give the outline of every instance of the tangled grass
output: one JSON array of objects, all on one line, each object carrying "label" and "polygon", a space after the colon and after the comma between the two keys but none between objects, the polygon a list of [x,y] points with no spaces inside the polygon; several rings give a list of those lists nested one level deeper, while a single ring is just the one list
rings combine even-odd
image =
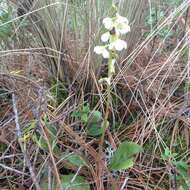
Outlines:
[{"label": "tangled grass", "polygon": [[[189,124],[190,55],[189,0],[181,1],[172,1],[169,5],[167,1],[125,0],[118,1],[118,6],[122,15],[128,17],[131,24],[132,31],[127,38],[128,50],[122,53],[117,61],[116,72],[111,85],[112,89],[112,103],[109,116],[110,127],[106,132],[103,155],[98,154],[99,138],[89,136],[84,118],[87,110],[87,118],[94,111],[105,112],[105,102],[107,94],[103,86],[98,85],[98,79],[106,74],[107,70],[106,66],[102,60],[94,54],[93,49],[98,42],[102,29],[101,21],[104,17],[112,14],[111,1],[91,0],[60,1],[54,0],[36,0],[22,16],[15,16],[16,9],[22,1],[10,1],[7,5],[11,10],[11,19],[0,24],[0,28],[9,25],[12,30],[1,38],[0,103],[0,189],[15,189],[19,190],[28,189],[45,190],[55,189],[56,184],[63,184],[62,176],[68,174],[74,175],[73,179],[77,176],[82,176],[91,189],[101,190],[106,189],[157,190],[189,188],[190,140]],[[107,165],[114,150],[118,147],[120,143],[126,140],[136,142],[145,150],[136,157],[134,166],[128,170],[112,172],[108,169]],[[70,155],[78,155],[77,159],[71,160]],[[85,183],[80,181],[85,189]],[[86,164],[81,164],[84,160]],[[77,112],[79,116],[75,116]]]}]

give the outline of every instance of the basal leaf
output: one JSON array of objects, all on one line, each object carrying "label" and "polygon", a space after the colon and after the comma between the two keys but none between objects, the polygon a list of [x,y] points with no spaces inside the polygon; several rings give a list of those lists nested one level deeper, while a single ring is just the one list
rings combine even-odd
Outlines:
[{"label": "basal leaf", "polygon": [[[68,175],[64,175],[60,177],[61,181],[61,185],[62,185],[61,189],[66,190],[90,190],[90,186],[86,180],[81,176],[75,176],[74,174],[70,174]],[[47,174],[43,176],[40,181],[40,185],[42,189],[43,190],[48,190],[48,178]],[[51,189],[54,190],[58,189],[57,186],[55,177],[54,177],[50,180],[52,180]]]},{"label": "basal leaf", "polygon": [[114,170],[127,169],[133,166],[133,156],[134,156],[140,152],[144,151],[143,150],[142,147],[135,143],[131,142],[125,142],[121,143],[116,151],[115,151],[108,167],[110,168],[108,169]]},{"label": "basal leaf", "polygon": [[73,190],[90,190],[90,186],[86,180],[81,176],[76,176],[73,174],[68,174],[70,175],[65,175],[61,177],[62,187],[62,189]]},{"label": "basal leaf", "polygon": [[88,114],[86,113],[82,113],[81,117],[81,121],[86,124],[88,120]]},{"label": "basal leaf", "polygon": [[102,119],[102,113],[96,110],[97,111],[93,111],[90,115],[88,122],[88,123],[92,124],[90,123],[97,123],[101,121]]},{"label": "basal leaf", "polygon": [[101,135],[103,133],[103,129],[101,125],[102,124],[92,124],[88,126],[87,129],[87,134],[90,136],[96,137]]},{"label": "basal leaf", "polygon": [[119,162],[114,162],[111,164],[110,165],[109,169],[110,168],[112,170],[125,170],[129,168],[133,167],[134,163],[133,158],[129,158],[131,159],[122,160],[121,162],[117,161]]},{"label": "basal leaf", "polygon": [[72,164],[79,167],[82,166],[86,165],[86,162],[85,161],[80,155],[76,154],[71,154],[70,156],[65,159],[67,160]]}]

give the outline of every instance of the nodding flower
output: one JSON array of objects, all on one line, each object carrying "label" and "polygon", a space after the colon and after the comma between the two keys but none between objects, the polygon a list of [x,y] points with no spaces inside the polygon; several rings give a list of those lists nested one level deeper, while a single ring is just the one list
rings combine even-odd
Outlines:
[{"label": "nodding flower", "polygon": [[129,23],[127,18],[122,16],[117,13],[116,14],[113,18],[109,17],[104,18],[102,22],[104,26],[104,27],[107,31],[104,32],[101,36],[101,41],[105,44],[101,46],[97,46],[94,48],[94,52],[99,55],[101,55],[104,59],[108,59],[108,76],[100,79],[99,82],[100,83],[105,82],[109,85],[111,85],[111,81],[112,77],[115,72],[115,64],[118,54],[118,52],[123,50],[126,49],[127,49],[127,45],[126,41],[122,40],[121,37],[121,36],[130,32],[130,28]]},{"label": "nodding flower", "polygon": [[108,59],[110,56],[110,54],[108,50],[107,50],[105,46],[97,46],[94,48],[94,52],[99,55],[102,55],[104,57],[102,58]]},{"label": "nodding flower", "polygon": [[107,31],[101,35],[101,40],[104,44],[105,43],[107,44],[103,46],[97,46],[94,48],[94,52],[99,55],[102,55],[104,59],[105,58],[109,58],[111,53],[110,51],[122,51],[122,50],[127,48],[127,44],[124,40],[120,39],[121,36],[130,32],[130,28],[129,23],[127,18],[122,16],[117,13],[116,14],[113,18],[109,17],[104,18],[102,22],[104,26]]}]

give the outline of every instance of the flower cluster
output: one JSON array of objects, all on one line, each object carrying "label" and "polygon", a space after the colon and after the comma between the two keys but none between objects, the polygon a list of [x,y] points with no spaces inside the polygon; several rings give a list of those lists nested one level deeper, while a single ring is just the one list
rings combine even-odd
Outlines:
[{"label": "flower cluster", "polygon": [[117,12],[116,15],[116,16],[112,18],[108,17],[103,19],[103,24],[104,26],[108,31],[101,35],[101,41],[105,43],[108,43],[102,46],[97,46],[94,48],[94,52],[99,55],[101,55],[106,59],[110,58],[110,52],[121,51],[127,48],[127,43],[123,40],[120,39],[120,36],[129,32],[130,32],[130,27],[127,18],[125,17],[120,16]]}]

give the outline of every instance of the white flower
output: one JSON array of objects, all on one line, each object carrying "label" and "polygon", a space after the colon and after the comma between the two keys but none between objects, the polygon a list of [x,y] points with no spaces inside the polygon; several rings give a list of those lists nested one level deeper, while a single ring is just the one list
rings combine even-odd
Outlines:
[{"label": "white flower", "polygon": [[118,14],[117,13],[115,22],[116,28],[116,30],[121,34],[125,34],[129,32],[130,32],[130,28],[128,20],[126,17],[123,17]]},{"label": "white flower", "polygon": [[99,55],[102,54],[103,51],[105,47],[103,46],[97,46],[94,48],[94,52]]},{"label": "white flower", "polygon": [[[122,50],[127,48],[127,43],[124,41],[120,39],[119,40],[120,35],[128,33],[130,30],[130,26],[129,26],[127,18],[123,17],[118,14],[115,15],[117,16],[112,18],[108,17],[104,18],[103,21],[102,20],[104,26],[108,31],[101,35],[101,41],[105,43],[106,42],[108,43],[104,46],[97,46],[94,48],[94,52],[99,55],[101,55],[104,57],[102,58],[109,59],[110,57],[110,53],[113,51],[122,51]],[[114,74],[114,66],[115,60],[113,59],[111,64],[113,68],[111,68],[111,69]]]},{"label": "white flower", "polygon": [[111,18],[109,17],[107,17],[103,19],[103,23],[106,29],[111,30],[113,27],[113,22]]},{"label": "white flower", "polygon": [[119,39],[114,42],[114,46],[117,51],[122,51],[122,50],[127,48],[127,43],[124,41]]},{"label": "white flower", "polygon": [[108,59],[110,56],[110,54],[108,50],[106,49],[104,49],[104,51],[102,53],[103,58]]},{"label": "white flower", "polygon": [[105,77],[106,78],[101,78],[98,82],[101,84],[105,82],[109,85],[111,85],[111,78]]},{"label": "white flower", "polygon": [[130,32],[130,26],[126,24],[119,24],[117,27],[117,31],[121,34],[125,34],[129,32]]},{"label": "white flower", "polygon": [[110,53],[109,52],[105,47],[106,46],[97,46],[94,48],[94,52],[99,55],[102,55],[104,57],[102,58],[108,59],[110,57]]},{"label": "white flower", "polygon": [[117,40],[111,43],[110,42],[109,49],[112,50],[122,51],[122,50],[127,48],[127,43],[123,40],[117,39]]},{"label": "white flower", "polygon": [[105,32],[107,33],[102,34],[101,39],[102,42],[107,42],[108,41],[110,37],[110,33],[109,32]]},{"label": "white flower", "polygon": [[127,18],[125,17],[120,16],[117,12],[116,17],[116,22],[122,24],[120,23],[124,23],[128,25],[129,23]]}]

